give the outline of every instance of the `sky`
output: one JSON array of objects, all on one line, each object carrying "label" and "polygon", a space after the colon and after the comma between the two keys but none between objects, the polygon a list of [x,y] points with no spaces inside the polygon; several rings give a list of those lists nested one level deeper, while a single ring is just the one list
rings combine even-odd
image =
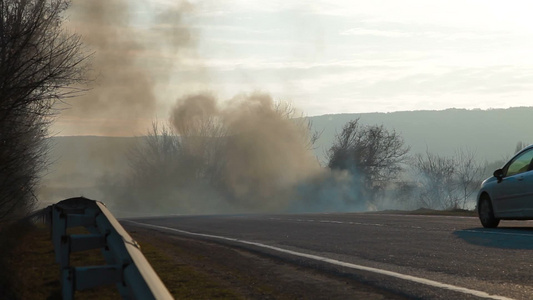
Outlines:
[{"label": "sky", "polygon": [[[68,18],[70,26],[84,37],[97,62],[94,69],[99,78],[82,100],[70,99],[68,108],[59,115],[51,131],[59,135],[141,135],[153,120],[166,120],[177,100],[194,93],[210,93],[223,102],[239,95],[260,92],[267,93],[279,101],[289,101],[305,115],[423,110],[440,110],[449,108],[484,109],[533,105],[533,19],[531,15],[533,4],[528,1],[452,0],[445,1],[397,0],[298,1],[214,0],[179,2],[172,0],[108,0],[102,10],[109,9],[111,18],[119,14],[121,18],[107,20],[102,17],[102,32],[118,32],[103,43],[95,43],[90,37],[96,30],[84,32],[96,18],[83,18],[81,0],[76,0]],[[106,90],[137,89],[132,92],[97,96],[105,85],[114,85]],[[105,105],[84,105],[99,97],[107,103],[117,103],[116,108]],[[121,76],[129,80],[115,84],[108,79]],[[112,52],[118,52],[105,60],[98,58]],[[130,74],[144,74],[138,81]],[[115,75],[118,69],[130,75]],[[134,96],[143,97],[133,102]],[[119,39],[123,44],[113,45]]]}]

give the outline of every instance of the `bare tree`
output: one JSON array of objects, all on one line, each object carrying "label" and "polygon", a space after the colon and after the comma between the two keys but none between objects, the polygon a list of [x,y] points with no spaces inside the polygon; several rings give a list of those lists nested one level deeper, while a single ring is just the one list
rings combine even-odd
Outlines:
[{"label": "bare tree", "polygon": [[514,153],[518,153],[519,152],[527,146],[528,146],[528,144],[522,141],[518,141],[520,142],[517,142]]},{"label": "bare tree", "polygon": [[287,102],[280,101],[275,104],[274,110],[282,119],[292,120],[298,129],[302,133],[298,136],[304,139],[307,149],[311,150],[315,150],[315,144],[322,134],[323,130],[320,132],[313,129],[313,125],[310,119],[305,117],[303,113],[299,112],[294,107],[291,103]]},{"label": "bare tree", "polygon": [[425,155],[419,154],[415,156],[413,165],[419,171],[419,180],[420,188],[419,199],[420,203],[423,207],[441,209],[448,209],[454,207],[459,200],[456,196],[456,192],[458,187],[454,177],[456,170],[456,164],[453,159],[435,154],[431,154],[427,149]]},{"label": "bare tree", "polygon": [[421,205],[428,208],[441,209],[465,209],[471,197],[477,190],[484,175],[485,169],[484,164],[480,163],[477,158],[475,152],[463,149],[458,149],[453,157],[442,156],[431,153],[427,149],[425,155],[419,154],[415,156],[413,165],[418,174],[418,178],[419,190],[418,199]]},{"label": "bare tree", "polygon": [[69,6],[69,0],[0,0],[0,173],[0,220],[16,212],[21,212],[35,201],[33,192],[38,180],[39,173],[45,166],[47,128],[55,112],[53,108],[56,101],[75,96],[84,89],[79,87],[86,83],[84,73],[88,56],[83,53],[79,35],[67,33],[62,27],[63,13]]},{"label": "bare tree", "polygon": [[329,161],[328,166],[332,169],[338,169],[347,170],[357,177],[360,177],[366,197],[370,197],[370,201],[392,181],[397,177],[402,170],[402,163],[406,160],[409,147],[405,146],[403,139],[397,132],[385,129],[383,125],[363,126],[359,125],[359,118],[347,123],[340,134],[336,136],[336,139],[329,151]]},{"label": "bare tree", "polygon": [[126,187],[125,192],[117,197],[126,200],[121,203],[131,208],[133,204],[138,208],[171,210],[182,212],[192,212],[198,209],[205,209],[221,211],[231,208],[244,209],[253,209],[267,207],[284,208],[289,194],[295,193],[301,178],[308,178],[308,170],[315,171],[322,170],[309,151],[309,145],[313,143],[309,132],[308,121],[304,118],[294,118],[296,112],[289,104],[266,101],[259,103],[248,98],[239,105],[228,107],[226,111],[216,107],[215,99],[210,96],[202,95],[187,98],[178,104],[167,127],[154,126],[147,136],[142,138],[129,157],[131,170],[122,186]]},{"label": "bare tree", "polygon": [[455,157],[456,163],[456,179],[461,192],[461,203],[455,203],[455,208],[466,208],[468,201],[471,197],[478,189],[483,179],[483,176],[485,172],[485,164],[480,163],[475,152],[467,149],[459,149],[456,153]]}]

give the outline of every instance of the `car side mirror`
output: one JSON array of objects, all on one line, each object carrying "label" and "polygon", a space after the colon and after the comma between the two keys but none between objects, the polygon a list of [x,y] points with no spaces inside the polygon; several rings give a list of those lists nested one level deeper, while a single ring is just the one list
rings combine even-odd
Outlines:
[{"label": "car side mirror", "polygon": [[493,176],[497,178],[497,181],[498,183],[502,181],[504,176],[503,171],[502,169],[498,169],[494,171]]}]

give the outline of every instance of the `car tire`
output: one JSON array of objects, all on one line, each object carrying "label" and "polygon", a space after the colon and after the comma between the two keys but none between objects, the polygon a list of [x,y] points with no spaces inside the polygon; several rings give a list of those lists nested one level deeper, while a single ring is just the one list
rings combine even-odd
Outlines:
[{"label": "car tire", "polygon": [[478,215],[482,225],[486,228],[495,228],[499,225],[500,219],[497,219],[494,215],[494,213],[490,198],[486,195],[483,195],[480,199],[478,206]]}]

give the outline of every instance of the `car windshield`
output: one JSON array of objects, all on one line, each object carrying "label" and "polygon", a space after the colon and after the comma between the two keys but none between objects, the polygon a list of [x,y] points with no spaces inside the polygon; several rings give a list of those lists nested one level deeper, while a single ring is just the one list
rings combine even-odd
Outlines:
[{"label": "car windshield", "polygon": [[523,153],[514,159],[509,165],[507,172],[507,176],[510,176],[525,172],[529,170],[530,170],[530,165],[533,158],[533,150],[530,150]]}]

